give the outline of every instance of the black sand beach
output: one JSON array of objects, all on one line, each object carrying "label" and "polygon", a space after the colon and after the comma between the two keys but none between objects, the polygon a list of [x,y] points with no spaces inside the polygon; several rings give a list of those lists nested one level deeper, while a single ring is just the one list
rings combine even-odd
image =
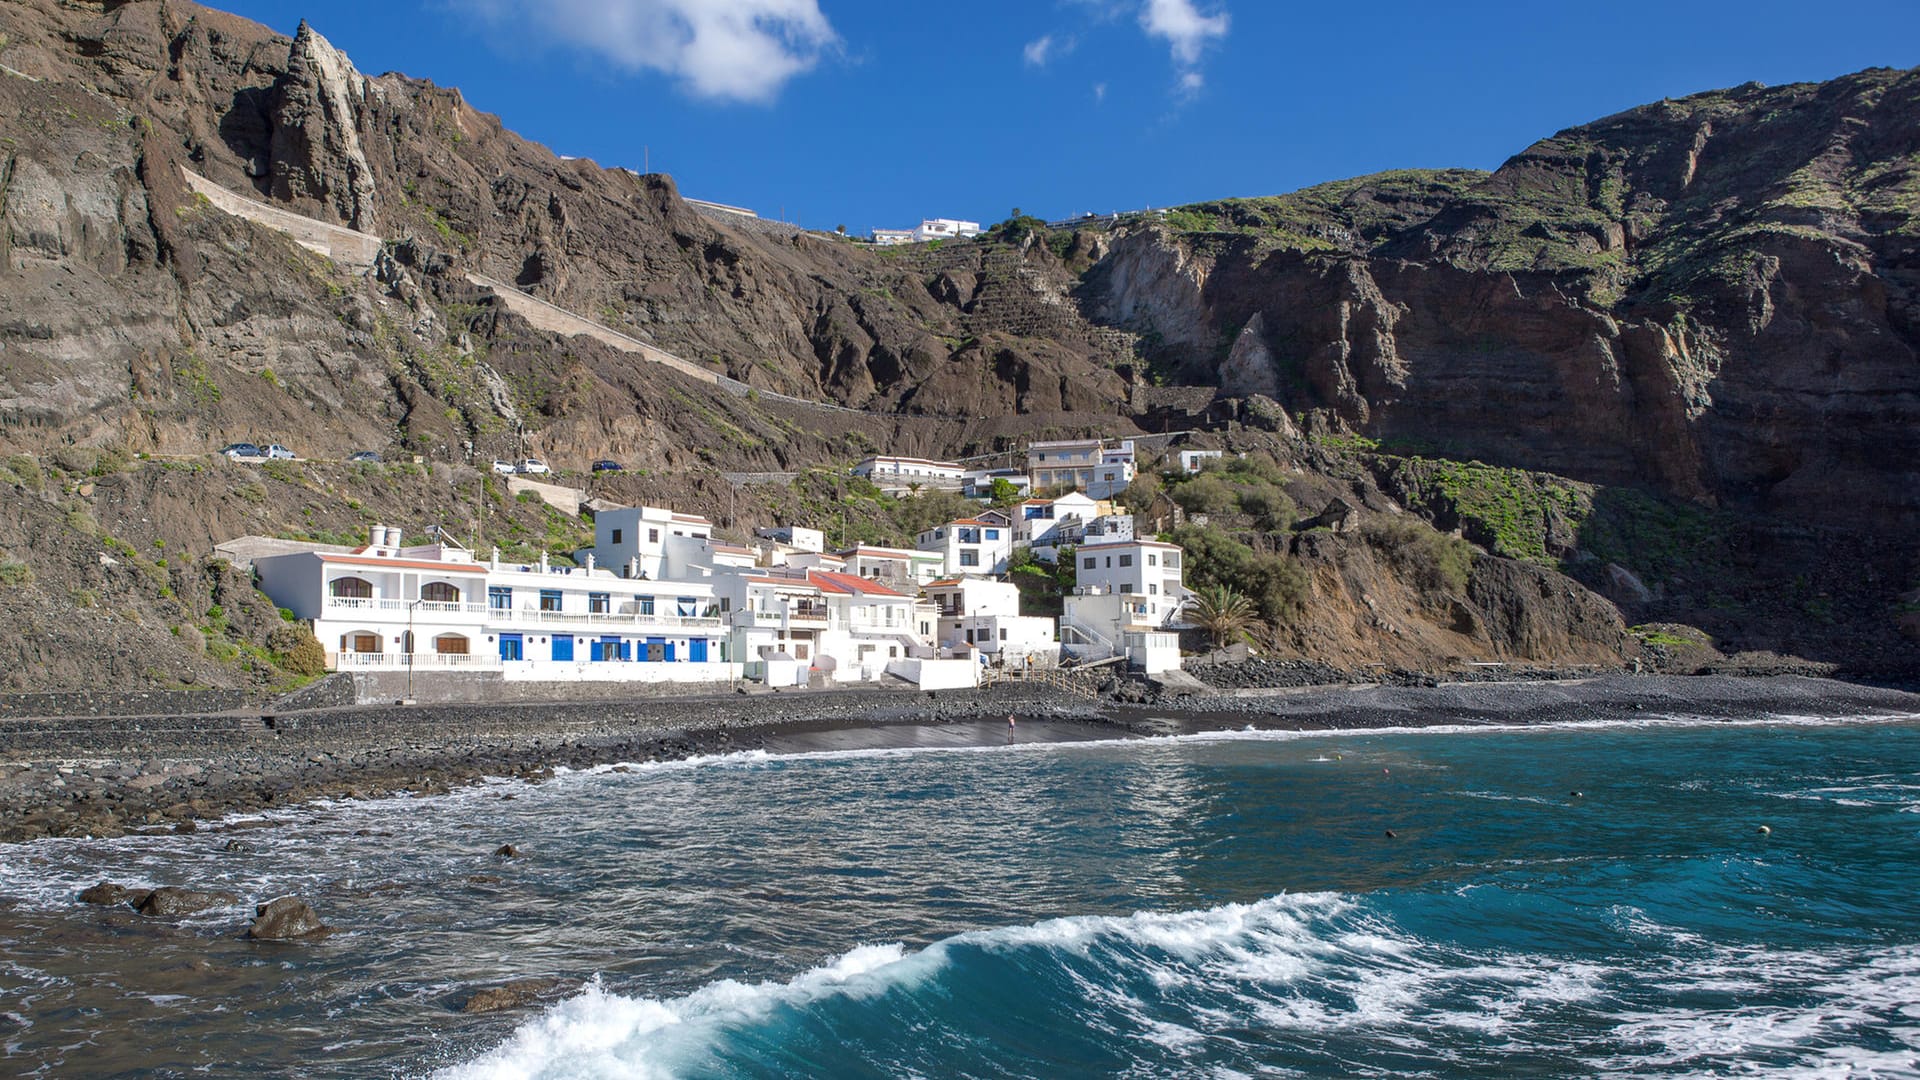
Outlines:
[{"label": "black sand beach", "polygon": [[1033,686],[927,693],[867,690],[697,697],[620,702],[384,707],[201,716],[26,718],[0,721],[0,841],[17,842],[44,836],[113,836],[142,831],[190,831],[234,812],[289,806],[320,798],[440,793],[485,776],[542,777],[553,769],[753,750],[781,753],[915,746],[996,745],[1008,741],[1007,714],[1019,716],[1012,738],[1022,742],[1119,738],[1241,728],[1303,730],[1602,721],[1655,715],[1711,718],[1920,714],[1920,694],[1806,677],[1656,676],[1609,675],[1582,680],[1444,684],[1430,687],[1330,686],[1191,697],[1148,707],[1091,702]]}]

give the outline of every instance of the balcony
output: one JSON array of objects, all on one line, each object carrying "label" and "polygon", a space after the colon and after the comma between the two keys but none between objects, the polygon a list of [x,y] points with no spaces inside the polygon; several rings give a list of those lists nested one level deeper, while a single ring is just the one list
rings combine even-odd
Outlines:
[{"label": "balcony", "polygon": [[685,616],[665,614],[565,612],[534,609],[492,609],[487,622],[491,625],[508,626],[531,625],[588,628],[638,629],[643,628],[676,629],[720,629],[725,623],[717,616]]},{"label": "balcony", "polygon": [[387,612],[405,615],[411,610],[416,615],[485,615],[489,609],[486,603],[426,601],[412,601],[400,599],[335,597],[329,596],[324,603],[327,612]]},{"label": "balcony", "polygon": [[424,652],[409,654],[401,652],[383,653],[349,652],[328,652],[328,667],[337,671],[406,670],[410,668],[415,671],[496,669],[500,667],[500,658],[491,654],[447,654]]},{"label": "balcony", "polygon": [[828,610],[825,606],[801,605],[790,609],[752,610],[741,610],[734,613],[735,625],[746,627],[775,628],[785,625],[802,628],[826,628],[829,620]]}]

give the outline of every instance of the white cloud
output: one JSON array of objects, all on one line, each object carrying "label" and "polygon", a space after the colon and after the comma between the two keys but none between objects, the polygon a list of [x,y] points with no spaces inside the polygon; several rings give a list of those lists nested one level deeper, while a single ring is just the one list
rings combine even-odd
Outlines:
[{"label": "white cloud", "polygon": [[1180,83],[1183,89],[1198,89],[1198,83],[1189,84],[1188,78],[1194,75],[1203,51],[1208,45],[1227,36],[1230,23],[1228,14],[1223,10],[1213,14],[1203,14],[1191,0],[1146,0],[1139,17],[1140,25],[1149,36],[1162,38],[1169,44],[1175,64],[1182,74]]},{"label": "white cloud", "polygon": [[1107,93],[1107,85],[1104,81],[1093,85],[1092,91],[1094,99],[1096,103],[1103,103]]},{"label": "white cloud", "polygon": [[628,71],[654,70],[675,78],[694,96],[721,101],[766,102],[773,100],[790,80],[814,67],[824,52],[837,44],[838,36],[814,0],[455,0],[454,6],[477,11],[507,29],[521,29],[601,57]]},{"label": "white cloud", "polygon": [[1049,33],[1029,43],[1023,48],[1023,53],[1026,63],[1031,66],[1042,67],[1046,65],[1050,52],[1054,49],[1055,38]]}]

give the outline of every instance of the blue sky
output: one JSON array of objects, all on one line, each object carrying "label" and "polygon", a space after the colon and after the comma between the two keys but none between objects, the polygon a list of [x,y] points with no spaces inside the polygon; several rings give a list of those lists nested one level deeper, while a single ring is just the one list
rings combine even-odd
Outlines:
[{"label": "blue sky", "polygon": [[979,0],[966,4],[892,0],[308,0],[213,0],[288,34],[303,15],[368,74],[392,70],[461,88],[471,104],[559,153],[674,174],[684,194],[737,204],[815,228],[909,226],[932,215],[996,222],[1013,207],[1050,217],[1283,191],[1391,167],[1495,167],[1539,137],[1648,101],[1755,80],[1771,84],[1827,78],[1868,67],[1920,65],[1920,2],[1859,0],[1844,4],[1622,0],[1580,5],[1533,2],[1314,4],[1277,0]]}]

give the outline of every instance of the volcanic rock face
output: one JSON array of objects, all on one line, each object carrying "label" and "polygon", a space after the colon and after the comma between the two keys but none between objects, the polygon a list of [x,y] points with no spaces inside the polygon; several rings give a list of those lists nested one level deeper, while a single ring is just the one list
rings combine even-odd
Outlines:
[{"label": "volcanic rock face", "polygon": [[[1543,140],[1490,175],[1386,174],[1272,199],[1203,205],[1115,241],[1112,255],[1089,275],[1094,311],[1157,337],[1165,364],[1235,393],[1269,393],[1295,409],[1325,408],[1364,434],[1611,484],[1647,483],[1690,497],[1871,527],[1920,517],[1920,266],[1920,72],[1871,71],[1818,85],[1746,87],[1648,106]],[[1399,197],[1384,214],[1381,194]]]}]

